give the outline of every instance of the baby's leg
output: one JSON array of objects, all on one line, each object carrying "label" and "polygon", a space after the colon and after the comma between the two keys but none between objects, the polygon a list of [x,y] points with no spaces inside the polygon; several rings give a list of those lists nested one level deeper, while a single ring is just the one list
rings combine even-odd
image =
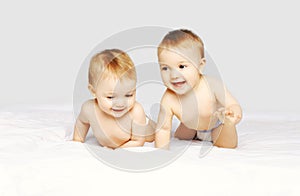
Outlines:
[{"label": "baby's leg", "polygon": [[227,120],[225,120],[224,123],[219,126],[212,131],[212,136],[213,144],[216,146],[226,148],[236,148],[237,144],[237,135],[236,128],[235,124]]},{"label": "baby's leg", "polygon": [[183,123],[180,123],[180,124],[175,133],[174,136],[175,137],[182,140],[191,140],[195,137],[196,133],[196,130],[187,128]]}]

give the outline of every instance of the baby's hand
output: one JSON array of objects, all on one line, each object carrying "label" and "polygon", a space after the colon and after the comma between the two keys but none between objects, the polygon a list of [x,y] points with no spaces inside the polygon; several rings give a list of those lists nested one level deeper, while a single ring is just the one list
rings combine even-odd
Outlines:
[{"label": "baby's hand", "polygon": [[236,124],[241,120],[242,116],[241,111],[239,106],[238,106],[232,105],[234,106],[227,107],[226,109],[224,108],[220,108],[216,111],[215,115],[219,118],[220,121],[224,123],[228,122],[231,123]]}]

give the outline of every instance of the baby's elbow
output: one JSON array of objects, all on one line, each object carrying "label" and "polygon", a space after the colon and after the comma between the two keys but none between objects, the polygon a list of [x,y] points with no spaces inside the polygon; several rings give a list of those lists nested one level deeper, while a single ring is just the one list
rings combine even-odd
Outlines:
[{"label": "baby's elbow", "polygon": [[136,141],[139,147],[140,146],[144,146],[146,139],[144,138],[140,138],[136,140]]},{"label": "baby's elbow", "polygon": [[78,142],[84,143],[85,139],[79,136],[74,135],[76,136],[73,137],[73,141]]},{"label": "baby's elbow", "polygon": [[146,139],[144,138],[140,140],[141,147],[142,145],[143,147],[146,141]]},{"label": "baby's elbow", "polygon": [[225,145],[219,144],[215,144],[213,145],[221,148],[226,148],[233,149],[237,148],[237,145]]},{"label": "baby's elbow", "polygon": [[79,142],[83,143],[84,141],[84,140],[76,138],[73,138],[73,141],[78,142]]},{"label": "baby's elbow", "polygon": [[224,148],[236,149],[237,148],[237,144],[230,144],[223,147]]}]

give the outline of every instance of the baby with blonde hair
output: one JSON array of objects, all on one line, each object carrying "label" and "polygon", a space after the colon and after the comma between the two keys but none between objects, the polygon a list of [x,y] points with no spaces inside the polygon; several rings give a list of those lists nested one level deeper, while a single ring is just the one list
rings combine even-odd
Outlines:
[{"label": "baby with blonde hair", "polygon": [[205,66],[206,62],[204,50],[204,45],[201,39],[190,30],[182,29],[169,32],[162,40],[158,48],[158,58],[160,66],[161,76],[164,83],[167,88],[161,100],[161,106],[157,124],[155,140],[155,146],[159,148],[169,148],[171,134],[172,118],[175,115],[181,122],[174,135],[177,139],[188,140],[197,139],[211,141],[215,146],[227,148],[236,148],[238,140],[236,130],[236,124],[242,119],[242,111],[238,102],[224,85],[217,78],[203,74],[203,70]]},{"label": "baby with blonde hair", "polygon": [[79,115],[75,123],[73,140],[75,141],[84,142],[89,129],[91,127],[94,135],[101,146],[107,147],[112,149],[126,147],[143,146],[146,139],[146,132],[153,132],[153,128],[148,124],[146,122],[146,116],[142,106],[136,100],[136,72],[134,64],[128,55],[124,52],[118,49],[111,49],[109,50],[105,50],[93,56],[90,62],[89,71],[89,83],[88,88],[94,98],[87,101],[83,104]]}]

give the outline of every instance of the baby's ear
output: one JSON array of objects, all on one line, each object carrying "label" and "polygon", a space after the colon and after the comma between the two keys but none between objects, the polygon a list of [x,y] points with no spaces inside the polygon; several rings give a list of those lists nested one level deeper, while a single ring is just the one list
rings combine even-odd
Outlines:
[{"label": "baby's ear", "polygon": [[199,65],[199,70],[200,74],[203,74],[203,71],[206,64],[206,59],[205,58],[201,58]]},{"label": "baby's ear", "polygon": [[96,96],[94,87],[90,84],[89,83],[88,88],[93,97],[97,97]]}]

